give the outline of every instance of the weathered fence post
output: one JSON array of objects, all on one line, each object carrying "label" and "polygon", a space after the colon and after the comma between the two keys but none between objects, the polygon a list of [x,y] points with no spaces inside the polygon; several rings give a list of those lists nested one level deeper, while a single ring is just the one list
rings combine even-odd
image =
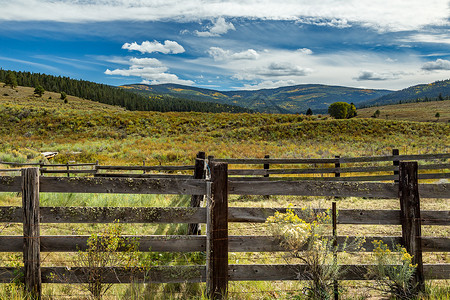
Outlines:
[{"label": "weathered fence post", "polygon": [[340,163],[340,157],[341,156],[337,155],[334,157],[338,160],[337,161],[335,164],[335,168],[337,169],[334,174],[336,178],[337,177],[340,177],[340,170],[339,170],[341,166]]},{"label": "weathered fence post", "polygon": [[[337,159],[337,162],[335,162],[335,167],[336,171],[334,173],[334,177],[336,178],[340,178],[341,173],[340,172],[340,168],[341,166],[340,161],[340,157],[341,156],[337,155],[336,154],[335,159]],[[341,197],[334,197],[335,200],[337,200],[341,199]]]},{"label": "weathered fence post", "polygon": [[[194,179],[204,179],[205,177],[205,172],[204,168],[205,164],[205,152],[199,152],[196,156],[194,173],[193,175]],[[200,233],[200,228],[199,224],[189,224],[188,230],[188,234],[191,235],[199,235]],[[191,207],[200,207],[201,200],[203,199],[203,195],[192,195],[191,198]]]},{"label": "weathered fence post", "polygon": [[22,188],[23,220],[23,237],[24,235],[23,248],[24,274],[24,282],[26,291],[30,293],[33,299],[41,299],[41,290],[42,284],[41,280],[40,257],[40,230],[39,223],[40,219],[39,202],[39,168],[28,168],[22,170]]},{"label": "weathered fence post", "polygon": [[219,299],[226,299],[227,295],[228,273],[228,165],[225,163],[216,163],[212,162],[210,165],[211,171],[211,197],[208,197],[207,212],[207,257],[206,274],[207,297],[212,300]]},{"label": "weathered fence post", "polygon": [[[392,154],[394,157],[393,161],[393,165],[394,167],[398,167],[399,165],[399,160],[395,157],[399,155],[399,149],[392,149]],[[397,178],[399,174],[399,172],[398,170],[394,170],[394,176],[396,179],[395,178],[394,183],[398,183],[400,181]]]},{"label": "weathered fence post", "polygon": [[[337,211],[336,202],[332,201],[332,221],[333,249],[333,261],[336,265],[337,263],[337,253],[338,249],[337,236]],[[334,300],[338,300],[339,298],[339,284],[337,280],[334,280],[333,283]]]},{"label": "weathered fence post", "polygon": [[[271,165],[267,163],[263,165],[263,169],[265,170],[269,170],[270,166]],[[265,159],[269,159],[270,157],[270,155],[265,155],[264,157]],[[265,174],[264,177],[269,177],[269,174]]]},{"label": "weathered fence post", "polygon": [[[264,171],[265,170],[269,170],[270,166],[270,164],[269,163],[265,163],[263,166]],[[269,159],[270,157],[270,155],[265,155],[264,157],[265,159]],[[270,197],[270,195],[265,195],[264,197],[265,199],[269,199]],[[269,176],[269,174],[265,174],[264,176],[263,174],[263,177],[268,178]]]},{"label": "weathered fence post", "polygon": [[413,283],[418,285],[417,287],[419,291],[425,291],[422,255],[421,231],[420,201],[418,187],[418,166],[417,162],[400,162],[399,169],[399,193],[401,210],[402,232],[403,243],[408,253],[413,256],[412,260],[412,264],[417,264],[415,275],[414,273]]}]

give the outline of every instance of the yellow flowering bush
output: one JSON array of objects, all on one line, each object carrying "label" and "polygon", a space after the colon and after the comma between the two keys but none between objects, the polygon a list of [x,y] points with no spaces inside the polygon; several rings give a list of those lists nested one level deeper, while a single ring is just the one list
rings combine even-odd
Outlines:
[{"label": "yellow flowering bush", "polygon": [[398,244],[391,250],[384,242],[377,240],[373,241],[374,247],[373,253],[374,261],[374,266],[369,271],[369,276],[376,280],[376,289],[380,290],[387,294],[388,294],[397,299],[414,299],[417,295],[417,286],[412,283],[412,279],[418,264],[412,264],[412,256],[407,252],[405,248]]},{"label": "yellow flowering bush", "polygon": [[[281,245],[285,247],[288,252],[288,257],[298,259],[306,266],[306,270],[299,270],[297,275],[299,280],[308,280],[308,285],[304,290],[306,298],[311,299],[331,299],[333,294],[333,283],[340,275],[344,270],[342,265],[338,264],[336,255],[337,249],[333,244],[333,240],[325,235],[327,232],[331,233],[331,217],[329,212],[316,213],[312,210],[308,209],[302,209],[302,219],[295,212],[290,204],[285,213],[276,212],[273,216],[268,217],[266,221],[272,234],[280,240]],[[338,246],[342,249],[347,249],[350,245],[346,244]],[[360,247],[362,241],[357,241],[357,245],[353,243],[352,246]]]}]

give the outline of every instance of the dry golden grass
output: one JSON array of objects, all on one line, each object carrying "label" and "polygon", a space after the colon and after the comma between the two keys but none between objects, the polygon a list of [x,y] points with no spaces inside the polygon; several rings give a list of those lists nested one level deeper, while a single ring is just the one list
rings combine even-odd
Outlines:
[{"label": "dry golden grass", "polygon": [[64,103],[64,100],[60,99],[61,93],[50,92],[46,91],[41,98],[35,95],[34,94],[34,88],[18,86],[13,89],[9,86],[4,86],[4,84],[0,82],[0,105],[9,104],[16,104],[35,107],[33,108],[43,108],[59,110],[93,111],[117,112],[127,110],[121,107],[104,104],[68,95],[67,96],[68,103]]},{"label": "dry golden grass", "polygon": [[[370,118],[378,109],[380,112],[379,119],[398,120],[402,120],[424,122],[450,122],[450,100],[446,100],[444,101],[423,102],[415,103],[409,103],[366,108],[357,110],[358,115],[357,118]],[[440,114],[439,118],[435,117],[436,113]]]}]

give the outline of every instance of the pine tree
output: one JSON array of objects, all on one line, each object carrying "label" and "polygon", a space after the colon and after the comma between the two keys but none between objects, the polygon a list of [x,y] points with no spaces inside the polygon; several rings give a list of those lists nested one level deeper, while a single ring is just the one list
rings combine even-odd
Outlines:
[{"label": "pine tree", "polygon": [[5,82],[5,86],[9,86],[8,85],[12,88],[14,88],[18,85],[16,76],[13,72],[9,71],[8,71],[6,75]]},{"label": "pine tree", "polygon": [[38,97],[42,97],[42,96],[45,92],[44,88],[42,86],[38,84],[35,88],[34,93],[34,94],[40,96]]}]

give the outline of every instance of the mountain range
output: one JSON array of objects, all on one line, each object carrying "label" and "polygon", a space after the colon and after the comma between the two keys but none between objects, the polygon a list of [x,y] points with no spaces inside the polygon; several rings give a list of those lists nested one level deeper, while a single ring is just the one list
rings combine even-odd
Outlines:
[{"label": "mountain range", "polygon": [[173,84],[148,85],[140,84],[123,85],[122,88],[147,96],[158,95],[165,95],[199,101],[235,105],[251,109],[258,112],[271,113],[304,113],[310,107],[314,113],[325,113],[330,104],[340,101],[353,103],[358,107],[392,104],[403,102],[417,101],[417,99],[436,98],[440,95],[444,98],[450,96],[450,80],[444,80],[415,86],[399,91],[376,89],[364,89],[348,87],[317,84],[310,84],[290,86],[271,89],[232,91],[223,91]]}]

